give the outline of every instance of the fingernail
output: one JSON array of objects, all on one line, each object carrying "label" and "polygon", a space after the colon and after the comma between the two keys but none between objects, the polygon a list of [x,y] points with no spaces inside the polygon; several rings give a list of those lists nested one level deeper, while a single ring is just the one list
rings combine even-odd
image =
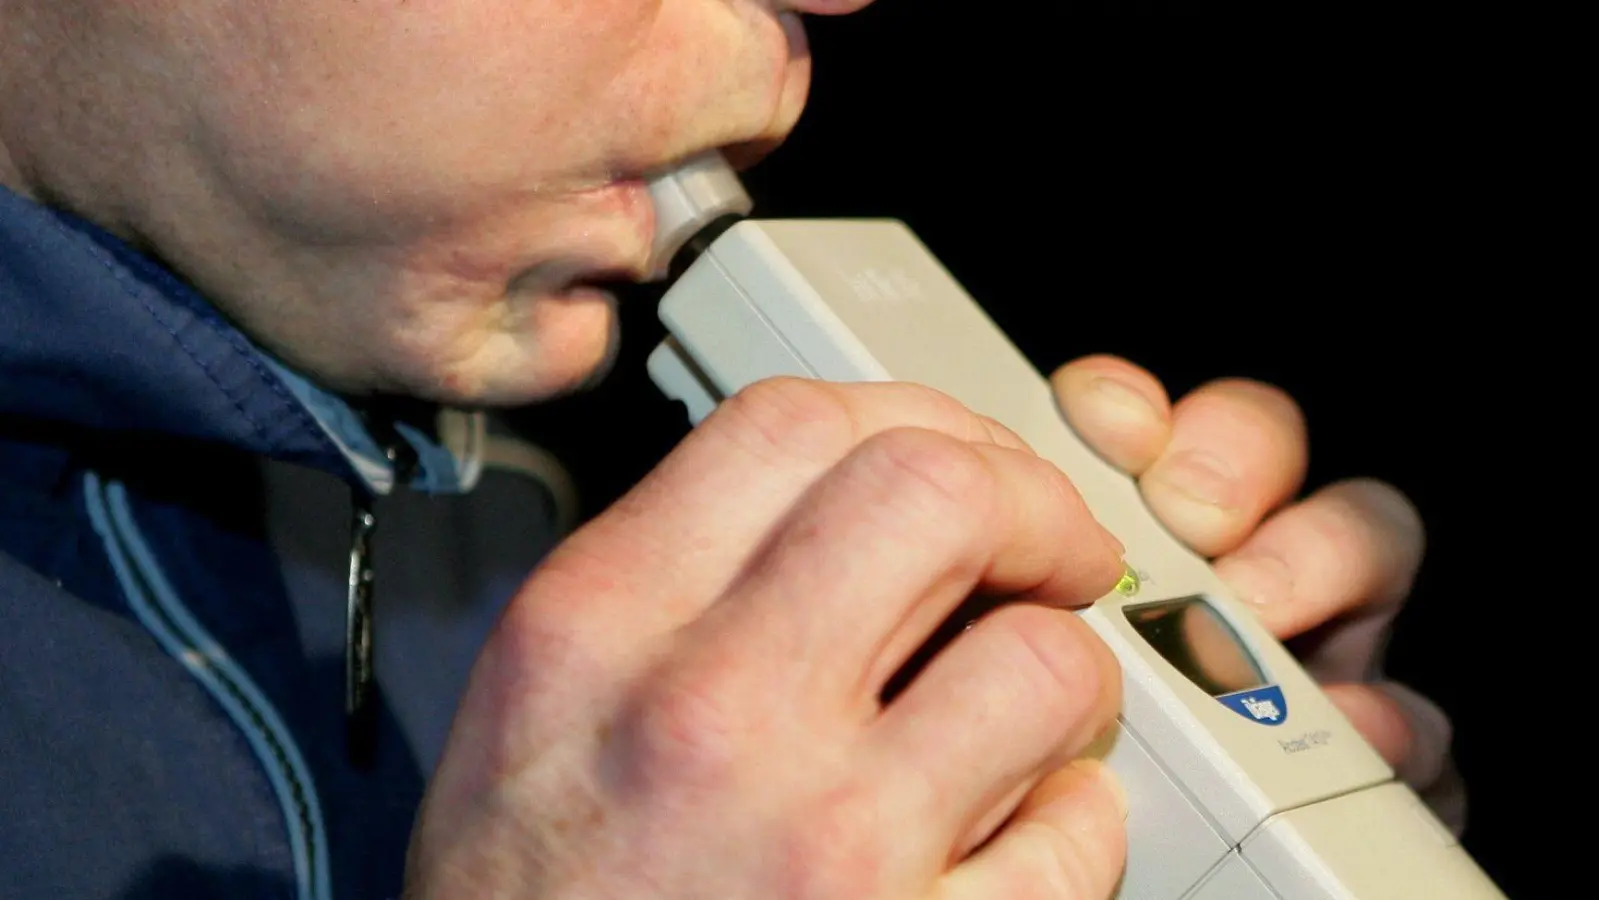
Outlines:
[{"label": "fingernail", "polygon": [[1112,377],[1100,376],[1091,380],[1087,385],[1089,389],[1085,397],[1092,406],[1094,413],[1106,420],[1103,424],[1132,421],[1141,424],[1161,422],[1160,412],[1140,391]]},{"label": "fingernail", "polygon": [[1248,552],[1244,554],[1229,557],[1216,563],[1216,572],[1242,601],[1260,610],[1286,602],[1291,598],[1293,589],[1292,569],[1281,558],[1266,552]]},{"label": "fingernail", "polygon": [[1170,487],[1195,503],[1222,509],[1231,509],[1236,500],[1237,476],[1226,462],[1214,454],[1204,451],[1190,450],[1182,452],[1159,464],[1156,480]]},{"label": "fingernail", "polygon": [[1071,765],[1094,780],[1106,790],[1116,807],[1123,821],[1127,821],[1129,810],[1129,802],[1124,788],[1115,774],[1105,763],[1098,759],[1089,756],[1072,761]]}]

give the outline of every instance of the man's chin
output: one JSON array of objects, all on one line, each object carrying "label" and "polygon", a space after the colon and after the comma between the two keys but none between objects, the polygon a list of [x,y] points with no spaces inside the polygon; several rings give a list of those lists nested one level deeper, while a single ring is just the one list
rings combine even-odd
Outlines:
[{"label": "man's chin", "polygon": [[590,390],[606,379],[615,367],[621,342],[614,314],[602,326],[578,331],[567,327],[560,335],[543,335],[533,347],[521,346],[506,354],[486,354],[447,371],[426,373],[422,378],[407,379],[406,392],[421,399],[456,408],[469,409],[513,408],[545,402]]}]

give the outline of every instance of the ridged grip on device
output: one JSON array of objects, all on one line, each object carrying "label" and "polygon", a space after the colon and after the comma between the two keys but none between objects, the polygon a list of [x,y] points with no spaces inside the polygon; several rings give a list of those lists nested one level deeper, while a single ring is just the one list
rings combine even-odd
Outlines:
[{"label": "ridged grip on device", "polygon": [[647,187],[655,208],[655,236],[652,251],[651,280],[659,280],[667,276],[672,259],[695,234],[718,219],[728,215],[747,215],[753,210],[753,202],[733,169],[719,152],[710,151],[690,158],[678,166],[651,179]]}]

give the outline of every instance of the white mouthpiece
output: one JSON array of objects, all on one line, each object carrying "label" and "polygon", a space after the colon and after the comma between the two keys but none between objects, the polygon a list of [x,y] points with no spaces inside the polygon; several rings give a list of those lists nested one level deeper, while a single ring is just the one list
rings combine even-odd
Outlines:
[{"label": "white mouthpiece", "polygon": [[656,221],[650,280],[666,278],[672,259],[694,234],[720,217],[730,214],[748,215],[754,204],[734,171],[718,151],[710,151],[688,159],[676,168],[660,174],[650,181],[648,190],[655,207]]}]

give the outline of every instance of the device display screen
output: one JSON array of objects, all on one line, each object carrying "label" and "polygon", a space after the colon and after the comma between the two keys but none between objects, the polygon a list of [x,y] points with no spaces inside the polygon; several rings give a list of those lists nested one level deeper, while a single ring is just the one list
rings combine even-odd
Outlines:
[{"label": "device display screen", "polygon": [[1261,688],[1269,684],[1259,665],[1228,622],[1201,596],[1123,608],[1132,627],[1169,662],[1202,689],[1214,697]]}]

